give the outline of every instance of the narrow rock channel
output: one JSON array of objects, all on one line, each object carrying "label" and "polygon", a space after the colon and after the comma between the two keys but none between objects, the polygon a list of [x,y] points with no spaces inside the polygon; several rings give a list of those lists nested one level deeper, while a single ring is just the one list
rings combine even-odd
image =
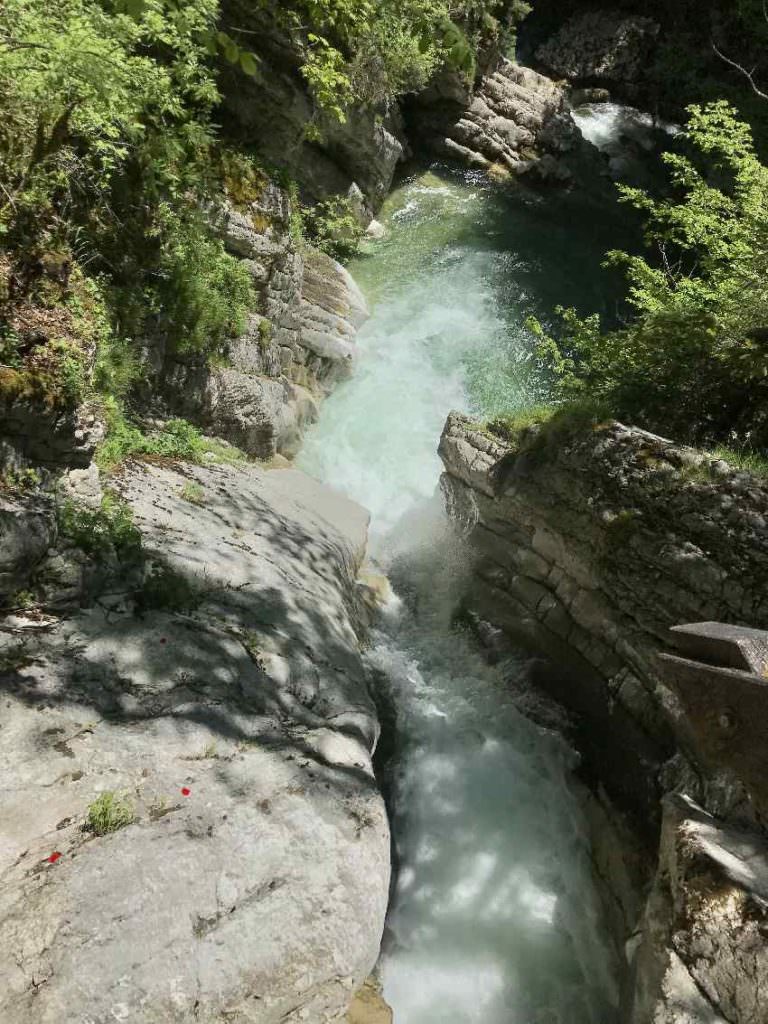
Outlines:
[{"label": "narrow rock channel", "polygon": [[610,301],[595,275],[606,236],[622,229],[614,206],[576,191],[543,202],[536,193],[499,191],[469,174],[462,176],[437,169],[409,179],[390,199],[382,216],[388,232],[351,268],[373,307],[373,317],[360,334],[360,358],[354,374],[328,401],[300,456],[299,465],[371,509],[372,554],[388,573],[396,592],[374,636],[368,662],[394,705],[396,724],[391,807],[397,871],[381,967],[385,994],[398,1024],[610,1024],[617,1005],[616,968],[593,879],[586,830],[569,778],[575,756],[557,735],[533,724],[516,709],[516,695],[526,688],[524,659],[489,667],[451,619],[453,589],[462,571],[457,542],[447,529],[436,489],[440,467],[434,447],[446,414],[452,408],[488,414],[513,404],[531,387],[523,322],[556,292],[606,306]]}]

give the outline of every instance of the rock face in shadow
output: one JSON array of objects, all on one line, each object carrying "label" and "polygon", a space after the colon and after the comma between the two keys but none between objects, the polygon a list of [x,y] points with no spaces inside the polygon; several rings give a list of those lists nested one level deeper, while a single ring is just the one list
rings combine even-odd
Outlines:
[{"label": "rock face in shadow", "polygon": [[[732,651],[722,656],[727,631],[712,624],[723,622],[768,629],[768,492],[757,478],[644,431],[609,422],[595,427],[555,422],[500,436],[458,414],[449,416],[439,447],[446,471],[442,483],[447,506],[475,552],[475,571],[465,602],[473,616],[532,646],[547,663],[538,681],[576,716],[575,741],[584,758],[584,777],[598,797],[592,822],[616,838],[594,842],[596,866],[614,896],[626,946],[625,1018],[634,1024],[712,1021],[748,1024],[760,1021],[755,992],[768,991],[767,903],[759,890],[768,874],[768,761],[768,688],[763,670],[738,661],[764,652],[764,643],[749,630],[737,632]],[[635,895],[627,892],[626,869],[645,849],[645,862],[634,874]],[[689,659],[695,640],[701,665]],[[648,878],[654,879],[650,899],[643,890]],[[672,631],[680,622],[704,625]],[[669,648],[677,654],[662,660],[658,655]],[[686,802],[668,795],[685,792]]]},{"label": "rock face in shadow", "polygon": [[595,11],[586,12],[568,19],[551,38],[541,45],[536,52],[537,61],[558,77],[585,84],[617,84],[624,87],[631,86],[638,81],[649,61],[660,30],[659,24],[646,17],[628,16],[620,11]]},{"label": "rock face in shadow", "polygon": [[210,214],[229,252],[245,262],[256,289],[257,307],[249,317],[244,334],[230,345],[227,365],[211,367],[195,358],[160,350],[155,355],[157,378],[174,412],[201,424],[210,432],[233,443],[251,455],[267,459],[278,453],[291,457],[297,452],[305,427],[316,419],[319,401],[352,371],[357,330],[369,316],[366,301],[348,271],[324,252],[294,242],[290,231],[291,209],[287,193],[270,182],[259,198],[240,210],[228,205]]},{"label": "rock face in shadow", "polygon": [[[388,892],[389,840],[385,811],[370,765],[379,729],[359,651],[357,571],[366,543],[367,513],[294,470],[137,464],[125,469],[118,486],[142,533],[143,565],[110,585],[91,606],[68,616],[8,620],[2,634],[2,840],[0,844],[0,1019],[39,1024],[79,1019],[144,1023],[235,1020],[255,1022],[340,1021],[377,958]],[[104,835],[87,830],[88,807],[106,791],[128,804],[134,821]]]},{"label": "rock face in shadow", "polygon": [[5,467],[32,464],[55,470],[61,467],[87,467],[106,432],[102,411],[96,403],[85,403],[73,409],[54,409],[42,402],[22,397],[0,401],[0,463]]}]

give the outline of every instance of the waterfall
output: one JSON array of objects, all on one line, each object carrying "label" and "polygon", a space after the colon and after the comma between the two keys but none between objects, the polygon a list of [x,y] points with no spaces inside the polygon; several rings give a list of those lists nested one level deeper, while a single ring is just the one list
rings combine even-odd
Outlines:
[{"label": "waterfall", "polygon": [[[459,540],[448,525],[436,492],[441,467],[435,449],[445,417],[450,408],[492,414],[537,396],[524,316],[578,291],[583,302],[604,301],[596,273],[612,210],[596,215],[586,200],[565,196],[548,203],[535,194],[502,192],[482,183],[476,175],[434,171],[410,180],[391,197],[383,213],[388,235],[368,248],[352,269],[370,299],[374,314],[359,336],[360,355],[353,376],[328,399],[300,457],[300,466],[364,504],[372,512],[371,551],[389,573],[397,595],[373,636],[368,658],[373,677],[395,707],[397,753],[392,770],[392,822],[398,869],[381,965],[385,994],[399,1024],[604,1024],[614,1019],[616,1000],[613,964],[593,880],[585,825],[569,779],[575,756],[560,737],[532,723],[517,710],[516,697],[527,685],[524,656],[490,667],[451,617],[464,571]],[[583,269],[586,258],[594,258],[594,271]]]}]

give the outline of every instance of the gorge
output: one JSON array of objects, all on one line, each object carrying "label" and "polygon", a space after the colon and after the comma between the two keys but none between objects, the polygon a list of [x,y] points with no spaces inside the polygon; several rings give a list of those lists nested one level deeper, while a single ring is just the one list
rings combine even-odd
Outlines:
[{"label": "gorge", "polygon": [[[761,359],[761,252],[741,229],[763,224],[761,166],[732,120],[688,124],[689,78],[674,99],[664,50],[674,32],[691,67],[740,76],[717,56],[702,58],[696,25],[683,31],[688,4],[556,9],[544,0],[512,40],[526,6],[351,5],[251,5],[245,0],[129,3],[71,0],[54,16],[69,65],[59,64],[35,5],[14,0],[0,19],[0,86],[21,137],[65,69],[89,88],[51,123],[42,112],[22,172],[4,135],[1,227],[0,506],[0,1019],[11,1024],[222,1024],[766,1024],[768,1017],[766,717],[768,501],[762,458]],[[710,319],[670,311],[665,292],[624,276],[669,211],[664,152],[685,169],[701,231],[724,265],[748,267]],[[692,346],[663,365],[642,353],[649,306]],[[686,277],[683,214],[660,262],[673,280],[712,281],[708,249]],[[80,59],[106,40],[113,81]],[[725,45],[741,38],[715,2],[712,24]],[[685,162],[702,142],[713,165],[698,179]],[[704,335],[728,340],[709,360],[696,347],[701,320]],[[714,363],[734,375],[720,392],[711,383]],[[138,111],[114,108],[142,88]],[[555,308],[575,310],[557,335]],[[41,67],[24,65],[26,49],[40,49]],[[678,395],[689,358],[693,385]],[[636,190],[620,203],[617,181]]]},{"label": "gorge", "polygon": [[[541,196],[524,192],[512,196],[474,176],[437,169],[415,176],[390,197],[381,216],[388,233],[350,268],[370,299],[374,312],[358,338],[359,356],[353,376],[326,401],[298,459],[299,465],[372,510],[370,552],[403,597],[393,597],[367,657],[394,707],[397,756],[392,766],[391,810],[397,874],[382,971],[384,993],[398,1021],[607,1021],[616,1017],[618,998],[616,973],[592,883],[586,828],[568,782],[571,753],[556,737],[532,726],[515,708],[514,689],[526,692],[524,652],[497,668],[490,668],[451,622],[462,581],[460,543],[443,521],[435,491],[438,474],[434,437],[451,407],[492,411],[507,407],[525,386],[525,346],[519,328],[526,306],[537,308],[543,286],[559,289],[565,280],[585,293],[583,278],[572,280],[586,237],[573,231],[577,217],[592,221],[602,205],[574,196],[553,200],[561,209],[544,213]],[[570,232],[554,236],[543,224],[562,221],[567,207]],[[561,280],[552,281],[553,252],[558,252]]]}]

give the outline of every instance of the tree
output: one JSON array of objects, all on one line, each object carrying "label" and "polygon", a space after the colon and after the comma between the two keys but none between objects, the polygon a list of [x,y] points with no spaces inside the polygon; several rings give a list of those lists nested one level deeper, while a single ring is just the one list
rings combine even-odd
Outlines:
[{"label": "tree", "polygon": [[635,318],[617,330],[603,331],[598,315],[582,319],[572,310],[558,310],[563,329],[556,341],[534,322],[541,356],[554,375],[554,394],[564,399],[587,395],[606,401],[619,416],[631,417],[652,428],[675,433],[690,440],[735,439],[768,448],[768,169],[757,158],[750,129],[725,102],[691,107],[686,137],[691,155],[666,154],[671,177],[671,197],[659,201],[639,189],[621,188],[622,199],[645,214],[647,244],[656,252],[656,260],[616,251],[608,254],[608,263],[624,268]]}]

